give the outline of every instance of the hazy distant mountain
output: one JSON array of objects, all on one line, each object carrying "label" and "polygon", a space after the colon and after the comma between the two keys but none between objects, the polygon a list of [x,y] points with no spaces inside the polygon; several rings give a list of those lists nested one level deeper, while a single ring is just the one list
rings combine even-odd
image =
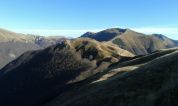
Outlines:
[{"label": "hazy distant mountain", "polygon": [[89,38],[87,39],[79,39],[68,41],[62,41],[55,45],[49,47],[43,50],[31,51],[25,53],[18,58],[7,65],[0,71],[0,101],[1,99],[0,105],[5,106],[9,106],[13,105],[18,106],[38,106],[47,100],[64,91],[68,89],[70,84],[80,81],[92,76],[96,73],[100,72],[107,68],[110,64],[115,63],[119,61],[123,58],[127,58],[135,56],[133,54],[127,51],[117,47],[118,46],[108,43],[101,43]]},{"label": "hazy distant mountain", "polygon": [[66,91],[61,94],[57,97],[44,104],[44,106],[84,106],[177,106],[178,104],[177,98],[178,92],[178,69],[177,71],[178,65],[178,49],[171,49],[169,50],[161,50],[151,54],[131,59],[124,62],[119,62],[106,70],[84,81],[75,84]]},{"label": "hazy distant mountain", "polygon": [[133,31],[129,29],[125,29],[113,28],[111,29],[107,29],[103,31],[96,33],[94,33],[88,32],[81,36],[82,37],[87,37],[95,39],[99,41],[108,41],[113,43],[124,49],[129,51],[137,55],[142,55],[150,53],[156,50],[169,48],[176,47],[178,46],[178,41],[173,40],[168,38],[163,35],[158,34],[148,35],[147,35]]},{"label": "hazy distant mountain", "polygon": [[19,56],[23,53],[29,50],[35,50],[44,48],[50,46],[50,45],[55,44],[62,39],[64,39],[64,37],[46,37],[31,35],[26,35],[18,33],[16,33],[2,29],[0,29],[0,61],[0,68],[1,68],[5,65]]}]

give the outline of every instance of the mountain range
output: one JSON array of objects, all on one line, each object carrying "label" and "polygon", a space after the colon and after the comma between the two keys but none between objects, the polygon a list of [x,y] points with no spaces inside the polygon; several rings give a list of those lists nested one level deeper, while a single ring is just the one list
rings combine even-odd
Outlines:
[{"label": "mountain range", "polygon": [[0,30],[0,45],[5,52],[0,52],[0,54],[3,53],[5,58],[9,56],[7,51],[10,50],[14,52],[15,50],[19,51],[16,56],[12,56],[14,60],[8,63],[0,70],[0,105],[3,106],[76,106],[141,106],[177,106],[178,84],[178,73],[177,69],[178,63],[178,54],[177,41],[166,37],[164,35],[158,34],[147,35],[133,31],[129,29],[112,28],[96,33],[88,32],[78,38],[70,39],[54,37],[50,38],[46,37],[20,34],[4,30]]},{"label": "mountain range", "polygon": [[[159,34],[148,35],[136,32],[129,29],[113,28],[109,29],[107,29],[96,33],[92,32],[88,32],[82,35],[81,37],[86,37],[94,39],[101,42],[110,42],[114,44],[123,49],[127,50],[132,53],[136,55],[143,55],[154,52],[155,50],[164,49],[170,48],[178,46],[178,41],[174,40],[171,39],[163,35]],[[6,64],[15,59],[25,52],[30,50],[34,50],[43,49],[51,45],[53,45],[67,38],[60,36],[51,36],[47,37],[36,35],[29,35],[31,34],[25,35],[26,34],[17,33],[3,29],[0,29],[0,68],[4,67]]]}]

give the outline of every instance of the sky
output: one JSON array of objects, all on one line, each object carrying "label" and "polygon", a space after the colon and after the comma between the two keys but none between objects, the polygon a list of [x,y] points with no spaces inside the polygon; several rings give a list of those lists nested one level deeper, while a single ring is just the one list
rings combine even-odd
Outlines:
[{"label": "sky", "polygon": [[86,32],[89,31],[97,32],[109,28],[127,28],[147,34],[158,33],[164,34],[171,38],[178,40],[178,0],[0,0],[0,28],[7,29],[16,32],[23,33],[36,34],[48,36],[51,35],[55,36],[57,35],[61,35],[69,37],[77,37]]}]

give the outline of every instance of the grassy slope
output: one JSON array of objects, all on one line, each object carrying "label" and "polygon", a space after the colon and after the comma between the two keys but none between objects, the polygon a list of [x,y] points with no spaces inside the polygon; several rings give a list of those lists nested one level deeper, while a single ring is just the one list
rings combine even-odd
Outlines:
[{"label": "grassy slope", "polygon": [[162,105],[170,106],[174,106],[178,105],[177,99],[178,91],[177,92],[178,86],[178,76],[177,78],[178,72],[177,70],[178,66],[178,51],[172,52],[172,53],[168,50],[166,54],[164,55],[160,54],[160,57],[156,56],[155,59],[151,60],[144,65],[138,67],[132,66],[113,68],[109,69],[90,79],[79,83],[74,85],[69,91],[62,94],[57,97],[50,102],[47,103],[43,106],[71,106],[69,105],[78,106],[96,106],[100,105],[105,106],[164,106]]},{"label": "grassy slope", "polygon": [[178,50],[178,48],[174,48],[172,49],[166,50],[168,49],[156,51],[150,54],[149,54],[135,58],[132,59],[132,58],[129,60],[121,62],[115,63],[110,66],[115,67],[121,67],[126,66],[139,65],[144,64],[154,59],[165,55],[173,52],[177,50]]},{"label": "grassy slope", "polygon": [[118,36],[112,39],[112,41],[113,43],[118,45],[120,47],[133,53],[137,55],[142,55],[150,53],[160,49],[164,49],[172,47],[176,47],[177,45],[177,44],[173,42],[173,41],[168,38],[162,39],[156,36],[152,35],[147,36],[143,34],[139,33],[129,30],[128,30],[120,36]]},{"label": "grassy slope", "polygon": [[[127,51],[117,47],[118,46],[111,44],[113,43],[103,42],[101,43],[95,40],[87,38],[80,38],[78,39],[73,41],[72,44],[76,49],[80,49],[84,51],[82,52],[87,52],[88,50],[88,53],[90,49],[92,50],[96,49],[94,50],[98,50],[98,57],[96,58],[101,58],[112,57],[110,56],[117,58],[120,56],[118,55],[123,56],[127,56],[131,57],[135,56],[131,53]],[[82,49],[83,46],[85,50]]]}]

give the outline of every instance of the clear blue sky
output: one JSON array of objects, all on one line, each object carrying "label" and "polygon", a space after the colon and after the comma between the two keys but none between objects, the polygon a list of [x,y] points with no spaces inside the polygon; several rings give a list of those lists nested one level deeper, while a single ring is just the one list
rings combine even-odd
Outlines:
[{"label": "clear blue sky", "polygon": [[98,31],[102,29],[114,27],[129,28],[142,32],[149,33],[162,33],[168,35],[172,38],[178,39],[178,0],[0,0],[0,27],[14,31],[26,33],[35,33],[45,35],[57,35],[76,36],[86,31]]}]

